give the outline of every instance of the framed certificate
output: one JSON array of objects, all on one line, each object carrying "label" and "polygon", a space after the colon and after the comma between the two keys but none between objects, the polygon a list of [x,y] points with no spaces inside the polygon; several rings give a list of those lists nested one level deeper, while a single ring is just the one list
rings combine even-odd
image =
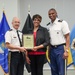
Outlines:
[{"label": "framed certificate", "polygon": [[23,37],[23,46],[27,49],[32,49],[34,46],[34,38],[33,34],[24,34]]}]

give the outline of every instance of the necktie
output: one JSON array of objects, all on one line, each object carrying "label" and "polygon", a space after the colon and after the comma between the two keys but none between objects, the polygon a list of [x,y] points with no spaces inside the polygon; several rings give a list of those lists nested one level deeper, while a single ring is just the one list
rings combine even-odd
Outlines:
[{"label": "necktie", "polygon": [[22,44],[19,34],[18,30],[17,29],[17,34],[20,44],[21,47],[22,45]]}]

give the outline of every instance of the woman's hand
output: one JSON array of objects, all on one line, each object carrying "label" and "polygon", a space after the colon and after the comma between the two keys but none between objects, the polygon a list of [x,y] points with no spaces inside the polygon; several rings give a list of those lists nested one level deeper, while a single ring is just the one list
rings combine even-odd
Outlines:
[{"label": "woman's hand", "polygon": [[35,48],[34,46],[32,50],[34,51],[37,51],[38,47],[39,46],[35,46]]},{"label": "woman's hand", "polygon": [[36,51],[39,49],[40,49],[44,47],[41,43],[41,45],[33,47],[34,48],[31,50]]}]

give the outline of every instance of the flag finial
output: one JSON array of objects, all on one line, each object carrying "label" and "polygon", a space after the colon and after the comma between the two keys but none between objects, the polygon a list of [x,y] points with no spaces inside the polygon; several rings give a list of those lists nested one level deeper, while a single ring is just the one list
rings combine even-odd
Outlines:
[{"label": "flag finial", "polygon": [[5,0],[2,5],[3,7],[3,13],[5,9]]},{"label": "flag finial", "polygon": [[30,14],[30,3],[28,6],[28,14]]}]

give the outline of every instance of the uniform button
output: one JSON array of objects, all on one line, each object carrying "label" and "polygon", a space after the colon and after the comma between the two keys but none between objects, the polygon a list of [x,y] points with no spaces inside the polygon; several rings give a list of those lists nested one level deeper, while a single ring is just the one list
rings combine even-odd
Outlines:
[{"label": "uniform button", "polygon": [[59,32],[56,33],[59,34]]},{"label": "uniform button", "polygon": [[55,47],[57,47],[56,44]]}]

